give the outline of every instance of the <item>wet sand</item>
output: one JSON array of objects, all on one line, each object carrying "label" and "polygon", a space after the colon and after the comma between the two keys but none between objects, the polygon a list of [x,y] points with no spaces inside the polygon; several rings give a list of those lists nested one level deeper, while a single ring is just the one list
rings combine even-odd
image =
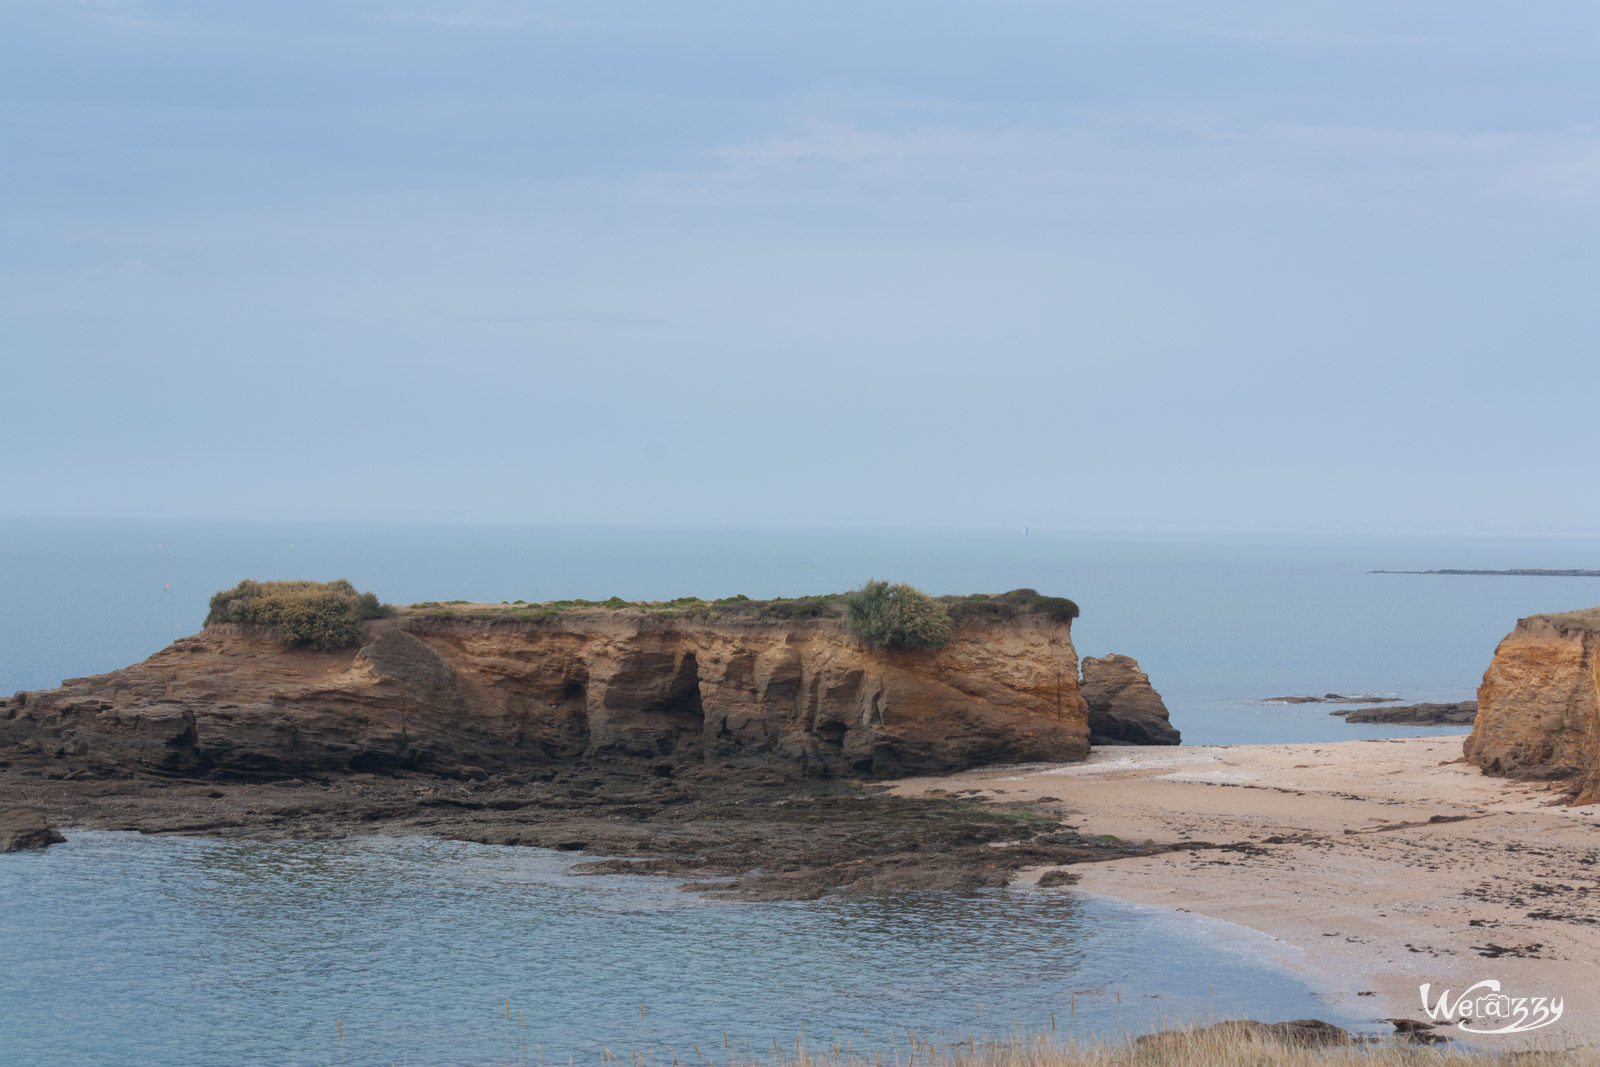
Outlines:
[{"label": "wet sand", "polygon": [[[1528,1033],[1474,1038],[1486,1048],[1600,1046],[1600,806],[1573,808],[1552,804],[1554,794],[1542,785],[1490,778],[1460,761],[1460,736],[1351,742],[1201,747],[1123,747],[1098,750],[1083,764],[997,768],[898,782],[894,791],[907,795],[951,793],[1052,809],[1079,831],[1161,844],[1207,842],[1222,846],[1074,866],[1081,890],[1202,914],[1266,933],[1296,949],[1308,975],[1363,1015],[1424,1019],[1419,984],[1461,992],[1484,979],[1497,979],[1507,995],[1563,997],[1565,1010],[1555,1024]],[[1051,868],[1033,868],[1020,877],[1036,880]]]}]

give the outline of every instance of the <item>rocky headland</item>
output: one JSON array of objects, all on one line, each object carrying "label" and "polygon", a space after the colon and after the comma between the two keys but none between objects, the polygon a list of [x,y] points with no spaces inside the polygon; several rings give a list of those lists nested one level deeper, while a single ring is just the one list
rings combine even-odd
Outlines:
[{"label": "rocky headland", "polygon": [[0,701],[0,758],[15,769],[63,777],[146,773],[166,776],[258,779],[365,772],[413,771],[464,779],[591,761],[635,761],[651,773],[668,775],[681,765],[761,766],[805,777],[879,777],[954,770],[985,763],[1082,760],[1089,748],[1089,727],[1069,625],[1038,615],[969,621],[938,650],[875,648],[853,638],[839,618],[676,617],[628,611],[578,610],[535,619],[486,607],[443,614],[420,611],[367,622],[360,646],[330,651],[283,647],[266,628],[220,623],[175,643],[138,665]]},{"label": "rocky headland", "polygon": [[748,895],[808,896],[839,885],[1001,885],[1022,865],[1140,854],[1139,847],[1078,834],[1038,805],[999,809],[954,798],[916,801],[880,794],[869,783],[908,774],[941,774],[987,764],[1080,761],[1089,751],[1090,723],[1069,623],[1054,600],[1024,590],[995,597],[956,598],[940,648],[880,647],[853,634],[834,600],[633,605],[420,605],[359,623],[357,644],[329,650],[286,646],[270,626],[217,621],[134,666],[0,701],[0,808],[37,810],[57,825],[167,832],[325,836],[359,832],[425,833],[496,843],[537,845],[633,859],[599,862],[694,877]]},{"label": "rocky headland", "polygon": [[1462,751],[1487,774],[1561,783],[1570,799],[1579,804],[1600,803],[1600,654],[1600,607],[1576,612],[1532,616],[1519,620],[1514,630],[1499,643],[1479,689],[1477,719]]}]

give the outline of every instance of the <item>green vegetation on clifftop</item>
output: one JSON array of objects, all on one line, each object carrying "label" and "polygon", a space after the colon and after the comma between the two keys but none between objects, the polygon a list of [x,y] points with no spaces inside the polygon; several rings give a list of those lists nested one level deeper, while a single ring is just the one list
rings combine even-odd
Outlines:
[{"label": "green vegetation on clifftop", "polygon": [[[402,609],[405,614],[434,618],[467,618],[542,621],[573,613],[595,612],[642,615],[650,618],[782,620],[845,619],[848,599],[863,591],[758,600],[741,594],[712,600],[689,596],[663,601],[627,601],[615,596],[603,600],[571,599],[542,602],[504,601],[498,604],[474,603],[462,600],[417,602]],[[927,598],[946,613],[953,628],[1038,614],[1066,624],[1079,615],[1077,604],[1067,598],[1042,596],[1032,589],[1019,589],[1004,593],[931,597]]]},{"label": "green vegetation on clifftop", "polygon": [[270,626],[281,644],[323,650],[351,647],[362,644],[364,620],[393,616],[396,609],[381,604],[372,592],[360,593],[345,579],[330,582],[302,581],[242,581],[232,589],[217,592],[211,599],[205,625],[232,623]]},{"label": "green vegetation on clifftop", "polygon": [[845,596],[846,622],[850,632],[875,647],[895,647],[937,649],[948,643],[953,633],[951,616],[947,608],[923,592],[905,583],[891,584],[887,581],[869,580],[864,587]]}]

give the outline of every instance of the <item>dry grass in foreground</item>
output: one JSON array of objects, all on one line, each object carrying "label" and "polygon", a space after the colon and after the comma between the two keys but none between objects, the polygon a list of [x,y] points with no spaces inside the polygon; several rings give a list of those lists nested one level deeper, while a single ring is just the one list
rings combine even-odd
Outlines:
[{"label": "dry grass in foreground", "polygon": [[[890,1053],[869,1056],[838,1049],[820,1052],[803,1047],[777,1048],[761,1054],[737,1053],[722,1061],[729,1067],[1189,1067],[1194,1064],[1221,1067],[1439,1067],[1484,1067],[1499,1064],[1600,1067],[1600,1052],[1550,1047],[1512,1052],[1412,1043],[1386,1039],[1377,1042],[1320,1046],[1301,1044],[1226,1025],[1203,1030],[1160,1034],[1123,1043],[1056,1041],[1039,1037],[1031,1041],[967,1042],[939,1047],[919,1042]],[[659,1048],[649,1057],[609,1057],[606,1067],[651,1067],[661,1064],[695,1067],[715,1061],[677,1052],[658,1060]]]}]

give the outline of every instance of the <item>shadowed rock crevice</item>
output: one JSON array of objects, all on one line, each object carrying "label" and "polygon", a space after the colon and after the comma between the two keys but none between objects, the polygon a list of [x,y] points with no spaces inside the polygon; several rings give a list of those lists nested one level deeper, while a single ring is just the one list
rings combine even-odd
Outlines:
[{"label": "shadowed rock crevice", "polygon": [[669,683],[665,697],[643,709],[646,716],[659,716],[665,725],[656,730],[656,748],[659,755],[668,756],[700,748],[705,726],[705,715],[701,695],[698,662],[693,652],[683,654]]}]

